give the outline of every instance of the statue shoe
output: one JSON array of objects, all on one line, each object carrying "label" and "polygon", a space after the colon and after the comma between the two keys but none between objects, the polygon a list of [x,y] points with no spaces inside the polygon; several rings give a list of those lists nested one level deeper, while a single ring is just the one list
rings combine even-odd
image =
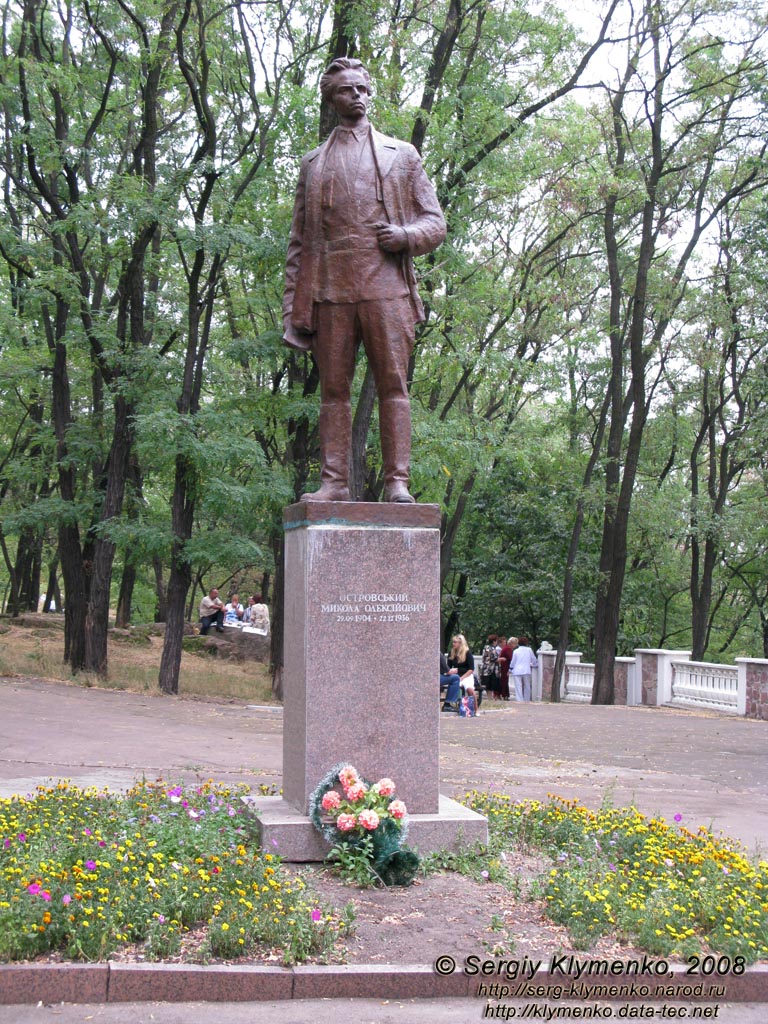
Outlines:
[{"label": "statue shoe", "polygon": [[341,501],[345,502],[350,500],[349,489],[345,485],[324,482],[317,491],[302,493],[300,501]]},{"label": "statue shoe", "polygon": [[385,501],[397,503],[415,503],[416,499],[410,494],[405,484],[399,480],[385,486]]}]

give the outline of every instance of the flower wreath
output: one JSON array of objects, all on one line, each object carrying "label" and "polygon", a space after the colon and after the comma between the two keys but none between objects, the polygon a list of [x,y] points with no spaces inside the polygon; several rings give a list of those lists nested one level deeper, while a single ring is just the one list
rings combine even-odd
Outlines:
[{"label": "flower wreath", "polygon": [[[370,836],[372,868],[386,885],[409,885],[419,867],[419,858],[414,852],[403,846],[408,830],[406,805],[395,797],[395,783],[386,777],[373,784],[362,778],[354,767],[345,762],[333,767],[321,780],[309,798],[309,816],[313,825],[331,846],[363,847]],[[343,798],[336,787],[340,784],[344,792]]]}]

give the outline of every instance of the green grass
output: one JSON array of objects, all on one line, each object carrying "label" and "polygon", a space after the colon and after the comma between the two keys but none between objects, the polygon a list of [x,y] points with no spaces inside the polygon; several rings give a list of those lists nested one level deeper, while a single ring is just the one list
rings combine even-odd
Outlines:
[{"label": "green grass", "polygon": [[768,956],[768,862],[749,857],[738,842],[716,837],[703,826],[695,833],[661,818],[648,818],[633,808],[604,807],[595,813],[576,802],[550,796],[549,802],[527,801],[517,802],[508,797],[475,791],[466,795],[463,802],[489,818],[488,864],[503,860],[504,850],[523,847],[547,854],[553,866],[536,884],[550,918],[566,927],[576,948],[589,948],[600,935],[611,935],[655,955],[683,957],[712,953],[730,958],[736,968]]},{"label": "green grass", "polygon": [[287,964],[328,957],[350,932],[354,917],[349,906],[339,913],[324,905],[302,879],[291,874],[274,854],[260,849],[254,837],[254,823],[236,792],[210,783],[190,789],[158,783],[138,785],[125,796],[63,783],[39,788],[35,797],[0,799],[0,961],[28,960],[55,952],[73,960],[107,960],[125,946],[138,945],[146,959],[159,959],[178,955],[188,934],[195,929],[202,937],[185,959],[236,958],[269,953]]}]

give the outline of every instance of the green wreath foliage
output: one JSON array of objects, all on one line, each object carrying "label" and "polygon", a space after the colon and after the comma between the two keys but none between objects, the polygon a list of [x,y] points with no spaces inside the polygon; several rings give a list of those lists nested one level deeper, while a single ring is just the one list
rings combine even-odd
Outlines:
[{"label": "green wreath foliage", "polygon": [[[420,867],[420,859],[414,851],[404,844],[408,829],[407,817],[398,821],[392,817],[381,817],[376,829],[369,831],[357,826],[351,831],[341,831],[334,823],[323,819],[322,798],[340,783],[340,772],[351,767],[348,762],[335,765],[321,780],[309,798],[309,814],[312,824],[332,847],[349,851],[358,851],[369,860],[371,870],[385,886],[406,886],[411,884]],[[369,791],[372,785],[367,779],[359,778]],[[393,796],[385,799],[387,807],[395,800]]]}]

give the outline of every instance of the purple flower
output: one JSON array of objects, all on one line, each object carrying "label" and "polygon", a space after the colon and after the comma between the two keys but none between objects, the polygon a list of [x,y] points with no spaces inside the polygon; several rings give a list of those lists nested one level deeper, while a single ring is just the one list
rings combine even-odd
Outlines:
[{"label": "purple flower", "polygon": [[483,878],[488,879],[489,877],[489,873],[487,870],[483,870],[482,872],[481,870],[481,875]]},{"label": "purple flower", "polygon": [[312,921],[316,923],[322,921],[322,911],[318,908],[314,908],[311,912],[311,917]]},{"label": "purple flower", "polygon": [[85,862],[85,867],[90,871],[94,871],[96,867],[96,862],[90,859]]},{"label": "purple flower", "polygon": [[70,904],[72,900],[72,896],[69,894],[64,894],[62,898],[62,902],[65,906]]},{"label": "purple flower", "polygon": [[20,842],[25,842],[27,837],[25,833],[19,833],[17,837]]},{"label": "purple flower", "polygon": [[678,813],[674,815],[674,821],[678,823],[682,821],[682,814]]},{"label": "purple flower", "polygon": [[7,837],[4,841],[4,848],[7,849],[9,848],[11,844],[11,840]]},{"label": "purple flower", "polygon": [[34,882],[34,883],[29,884],[27,888],[28,892],[32,895],[36,895],[40,892],[41,888],[39,883]]}]

